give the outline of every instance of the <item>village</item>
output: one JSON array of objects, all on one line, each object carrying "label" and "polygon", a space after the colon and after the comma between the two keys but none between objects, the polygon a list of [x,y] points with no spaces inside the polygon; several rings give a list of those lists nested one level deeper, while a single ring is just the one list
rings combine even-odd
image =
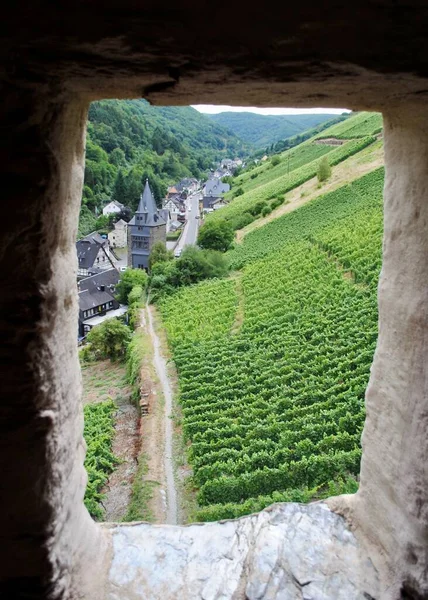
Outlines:
[{"label": "village", "polygon": [[243,163],[241,159],[223,159],[203,182],[193,178],[185,178],[168,188],[166,196],[162,201],[161,209],[157,205],[148,180],[144,184],[137,210],[130,220],[126,220],[130,212],[129,208],[116,200],[109,201],[103,208],[103,215],[110,217],[113,228],[106,234],[95,231],[76,241],[77,261],[77,279],[79,304],[78,341],[82,341],[93,327],[113,317],[126,317],[127,306],[119,303],[114,293],[121,274],[128,268],[148,270],[150,253],[155,243],[161,242],[179,258],[184,248],[196,244],[199,228],[206,214],[226,206],[224,196],[230,189],[230,184],[222,182],[223,178],[232,176]]}]

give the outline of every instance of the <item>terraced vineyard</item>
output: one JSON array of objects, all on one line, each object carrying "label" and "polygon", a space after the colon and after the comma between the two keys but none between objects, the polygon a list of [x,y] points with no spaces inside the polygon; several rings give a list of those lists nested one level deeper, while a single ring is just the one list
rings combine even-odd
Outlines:
[{"label": "terraced vineyard", "polygon": [[377,135],[382,129],[382,115],[379,113],[372,113],[362,112],[346,120],[323,131],[315,136],[315,139],[319,139],[333,137],[340,139],[351,139]]},{"label": "terraced vineyard", "polygon": [[[241,215],[247,211],[251,211],[258,202],[272,199],[293,189],[316,175],[319,163],[319,159],[315,159],[291,171],[289,174],[285,173],[273,179],[271,178],[265,183],[257,186],[231,201],[227,206],[209,215],[208,219],[212,220],[219,219],[231,220]],[[352,140],[328,152],[329,163],[332,167],[365,148],[377,139],[371,135],[363,138]],[[280,168],[285,169],[285,164]],[[318,149],[318,145],[313,144]],[[308,144],[309,149],[312,146]]]},{"label": "terraced vineyard", "polygon": [[184,289],[161,303],[160,308],[179,374],[184,436],[191,442],[189,459],[193,467],[200,508],[197,518],[207,520],[237,516],[260,509],[276,500],[306,500],[355,489],[360,459],[360,439],[364,418],[364,395],[377,336],[376,287],[381,257],[383,170],[378,170],[289,214],[246,236],[243,245],[230,253],[231,265],[243,270],[228,281],[214,281]]},{"label": "terraced vineyard", "polygon": [[112,472],[118,461],[111,451],[114,434],[114,414],[116,410],[116,405],[111,400],[84,406],[84,417],[85,421],[84,430],[84,437],[87,444],[87,449],[85,461],[85,466],[88,476],[88,482],[85,494],[84,503],[91,515],[99,519],[103,518],[103,511],[100,506],[103,496],[101,491],[108,479],[108,475]]},{"label": "terraced vineyard", "polygon": [[269,182],[274,179],[287,175],[293,171],[300,168],[309,163],[334,150],[334,146],[315,144],[311,142],[307,142],[297,146],[280,155],[281,162],[274,167],[270,161],[262,163],[251,171],[245,172],[240,176],[238,185],[242,187],[245,192]]}]

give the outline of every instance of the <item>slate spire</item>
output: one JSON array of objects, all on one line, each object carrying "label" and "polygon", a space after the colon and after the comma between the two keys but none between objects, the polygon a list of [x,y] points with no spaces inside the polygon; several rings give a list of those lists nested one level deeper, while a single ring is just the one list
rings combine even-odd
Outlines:
[{"label": "slate spire", "polygon": [[148,213],[148,217],[149,216],[153,217],[157,212],[157,208],[155,200],[149,185],[148,179],[146,179],[145,187],[141,196],[140,195],[140,200],[138,208],[136,213]]},{"label": "slate spire", "polygon": [[141,217],[140,224],[137,217],[137,224],[144,225],[150,227],[155,227],[161,225],[165,225],[165,222],[160,215],[158,211],[154,197],[149,185],[148,179],[146,179],[145,186],[139,202],[138,208],[135,214]]}]

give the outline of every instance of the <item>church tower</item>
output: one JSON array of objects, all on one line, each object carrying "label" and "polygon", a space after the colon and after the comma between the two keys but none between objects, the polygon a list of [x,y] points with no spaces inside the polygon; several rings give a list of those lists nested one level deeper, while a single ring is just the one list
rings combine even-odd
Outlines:
[{"label": "church tower", "polygon": [[148,260],[153,244],[160,241],[166,244],[166,223],[159,213],[156,203],[149,185],[148,180],[146,180],[145,186],[139,202],[138,208],[134,216],[128,225],[128,267],[135,268],[148,269]]}]

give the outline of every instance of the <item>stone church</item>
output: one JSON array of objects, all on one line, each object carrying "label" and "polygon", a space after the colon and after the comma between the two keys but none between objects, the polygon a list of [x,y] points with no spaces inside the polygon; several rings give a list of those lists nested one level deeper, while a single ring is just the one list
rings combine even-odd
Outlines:
[{"label": "stone church", "polygon": [[136,213],[129,223],[127,228],[128,252],[128,266],[134,268],[148,269],[148,262],[150,253],[152,248],[155,243],[160,241],[166,244],[166,223],[157,208],[153,194],[150,188],[148,180],[146,180],[144,190],[140,198],[139,204]]}]

